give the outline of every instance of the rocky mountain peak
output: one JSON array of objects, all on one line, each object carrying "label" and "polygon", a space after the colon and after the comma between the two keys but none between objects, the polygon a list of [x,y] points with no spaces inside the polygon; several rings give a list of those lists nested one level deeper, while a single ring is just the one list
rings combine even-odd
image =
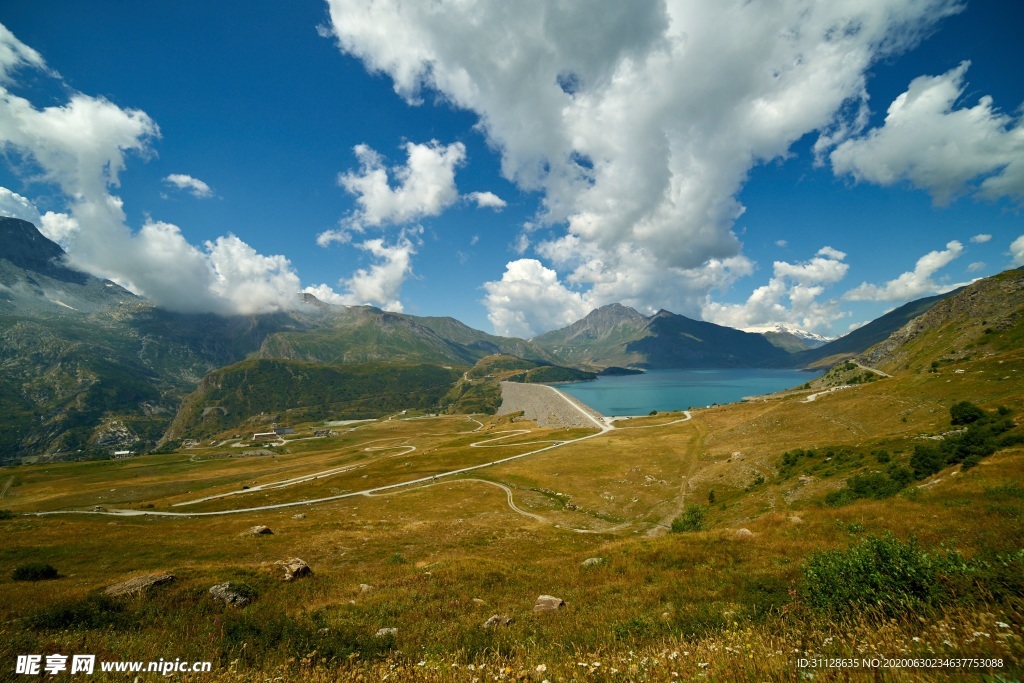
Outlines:
[{"label": "rocky mountain peak", "polygon": [[89,278],[85,274],[75,271],[62,264],[66,253],[59,245],[45,237],[32,223],[16,218],[0,217],[0,257],[22,269],[42,274],[61,281],[83,284]]}]

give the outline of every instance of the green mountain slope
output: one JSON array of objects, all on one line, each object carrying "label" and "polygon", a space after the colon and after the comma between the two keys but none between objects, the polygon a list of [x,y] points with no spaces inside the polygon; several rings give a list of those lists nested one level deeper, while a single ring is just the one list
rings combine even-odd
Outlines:
[{"label": "green mountain slope", "polygon": [[955,294],[959,289],[947,293],[912,301],[851,332],[846,335],[814,349],[794,353],[787,358],[781,359],[778,365],[782,367],[808,368],[825,367],[860,354],[872,346],[884,340],[911,320],[924,313],[941,301]]},{"label": "green mountain slope", "polygon": [[904,371],[923,372],[937,372],[948,366],[1021,349],[1024,344],[1024,269],[1018,268],[981,280],[950,294],[858,357],[859,362],[893,373]]},{"label": "green mountain slope", "polygon": [[592,311],[584,318],[564,328],[540,335],[530,340],[536,345],[546,350],[562,362],[585,367],[602,368],[610,366],[624,367],[642,364],[645,360],[641,354],[628,351],[626,345],[644,336],[648,319],[633,309],[619,304],[611,304]]},{"label": "green mountain slope", "polygon": [[771,343],[763,336],[692,319],[663,310],[648,318],[625,306],[613,304],[592,311],[587,317],[567,327],[538,336],[531,341],[554,354],[561,362],[587,367],[598,368],[613,366],[650,368],[654,369],[716,367],[763,367],[787,357],[787,353]]},{"label": "green mountain slope", "polygon": [[184,402],[168,433],[170,439],[201,438],[240,427],[251,418],[257,418],[256,424],[334,419],[356,419],[377,417],[388,412],[409,409],[438,410],[443,397],[462,374],[461,370],[430,365],[404,365],[392,363],[373,363],[331,366],[275,359],[248,359],[213,372],[203,379],[199,387]]},{"label": "green mountain slope", "polygon": [[390,361],[406,363],[448,363],[470,365],[488,354],[501,353],[545,361],[553,360],[551,355],[530,342],[494,336],[475,330],[452,318],[436,317],[421,317],[382,311],[369,305],[344,307],[319,304],[314,329],[278,332],[269,336],[258,352],[259,357],[276,358],[333,364]]}]

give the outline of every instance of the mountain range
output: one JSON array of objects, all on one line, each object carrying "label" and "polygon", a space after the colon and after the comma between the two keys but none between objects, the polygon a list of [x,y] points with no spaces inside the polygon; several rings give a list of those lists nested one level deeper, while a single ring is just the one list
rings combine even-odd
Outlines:
[{"label": "mountain range", "polygon": [[[211,390],[217,378],[250,382],[233,390],[237,396],[252,390],[271,396],[266,378],[294,377],[343,378],[342,366],[393,364],[407,367],[428,365],[464,371],[494,353],[526,360],[530,367],[568,366],[589,372],[611,368],[804,367],[828,364],[860,354],[953,293],[912,302],[839,339],[825,343],[793,330],[775,327],[761,332],[742,331],[663,311],[648,317],[619,303],[600,307],[572,325],[526,340],[486,334],[449,317],[422,317],[384,311],[370,306],[336,306],[301,293],[292,311],[246,316],[174,313],[157,307],[116,284],[68,268],[63,250],[26,221],[0,216],[0,409],[6,418],[0,425],[0,460],[40,454],[70,454],[125,449],[148,450],[166,438],[170,424],[197,424],[196,399],[187,397],[201,387]],[[449,382],[447,373],[423,370],[388,377]],[[362,396],[328,391],[323,397],[327,402],[363,401]],[[566,369],[541,373],[536,376],[586,378]],[[221,369],[254,360],[274,361],[275,365],[241,365],[226,376]],[[416,389],[423,397],[445,394],[437,386]],[[259,410],[278,409],[263,402]]]}]

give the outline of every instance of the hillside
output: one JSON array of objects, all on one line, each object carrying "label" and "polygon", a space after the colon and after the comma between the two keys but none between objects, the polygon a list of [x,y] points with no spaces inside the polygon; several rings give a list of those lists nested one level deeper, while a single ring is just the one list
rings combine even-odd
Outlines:
[{"label": "hillside", "polygon": [[550,354],[524,340],[503,338],[474,330],[451,318],[419,318],[363,306],[333,306],[303,294],[295,311],[251,316],[182,315],[158,308],[117,285],[73,270],[64,265],[64,251],[25,221],[0,216],[0,390],[0,409],[6,417],[0,425],[0,461],[40,455],[67,457],[108,454],[113,450],[145,451],[156,446],[171,423],[183,398],[210,372],[253,356],[327,364],[382,362],[469,366],[490,353],[501,352],[551,362]]},{"label": "hillside", "polygon": [[313,421],[374,418],[391,411],[412,410],[438,410],[443,397],[462,373],[458,370],[430,365],[413,365],[373,363],[331,366],[283,360],[249,359],[218,370],[205,377],[195,391],[185,399],[167,435],[169,439],[202,438],[249,424],[249,431],[265,431],[273,423],[290,424]]},{"label": "hillside", "polygon": [[[1021,273],[1012,272],[974,284],[864,355],[892,375],[827,393],[810,389],[713,408],[616,421],[598,429],[549,429],[517,416],[420,415],[370,421],[320,437],[312,420],[279,447],[247,453],[227,442],[126,460],[28,465],[2,469],[6,574],[36,562],[54,566],[58,579],[5,582],[0,614],[10,636],[0,640],[0,659],[13,660],[18,652],[71,651],[84,641],[100,652],[164,653],[172,634],[176,655],[215,663],[210,680],[387,680],[441,681],[503,680],[769,681],[802,678],[798,658],[985,660],[973,670],[890,669],[882,680],[1018,680],[1024,672],[1024,546],[1019,528],[1024,514],[1024,417]],[[102,591],[122,581],[160,571],[176,577],[136,598],[108,597]],[[530,370],[529,363],[495,356],[466,371],[466,380]],[[283,582],[281,562],[298,557],[312,569],[310,575]],[[209,589],[226,584],[244,594],[246,606],[217,602]],[[875,665],[814,679],[879,679]],[[303,364],[283,363],[272,372],[305,372]],[[544,595],[556,596],[552,610],[534,609]],[[254,535],[255,525],[268,525],[273,533]],[[258,400],[234,391],[231,400]]]},{"label": "hillside", "polygon": [[776,362],[778,367],[813,368],[827,367],[838,362],[862,353],[872,346],[886,339],[894,332],[915,318],[925,313],[939,302],[955,294],[958,290],[913,301],[901,306],[873,321],[837,339],[810,350],[797,352]]},{"label": "hillside", "polygon": [[563,362],[584,367],[632,366],[645,362],[642,355],[628,351],[625,346],[643,336],[648,319],[633,309],[619,304],[611,304],[593,310],[584,318],[562,329],[551,331],[533,338],[534,344],[548,351]]},{"label": "hillside", "polygon": [[773,362],[780,362],[789,355],[762,336],[692,319],[663,310],[648,318],[629,308],[615,303],[594,310],[583,319],[567,327],[535,337],[532,342],[545,349],[565,363],[597,369],[613,366],[659,369],[670,368],[689,368],[764,367]]},{"label": "hillside", "polygon": [[229,317],[172,314],[156,308],[117,285],[69,269],[62,264],[64,252],[25,221],[0,217],[0,408],[7,417],[0,424],[0,460],[36,454],[107,452],[113,449],[144,449],[155,445],[174,416],[179,401],[209,371],[238,360],[256,350],[270,331],[303,324],[287,316]]},{"label": "hillside", "polygon": [[1024,269],[1018,268],[979,281],[949,294],[894,332],[886,339],[865,352],[857,359],[865,364],[875,366],[893,373],[901,371],[935,371],[943,367],[1018,349],[1024,346]]}]

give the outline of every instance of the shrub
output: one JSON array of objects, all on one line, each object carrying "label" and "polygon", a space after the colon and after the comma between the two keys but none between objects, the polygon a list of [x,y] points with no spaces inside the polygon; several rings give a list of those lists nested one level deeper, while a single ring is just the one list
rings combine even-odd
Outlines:
[{"label": "shrub", "polygon": [[706,517],[707,511],[705,507],[697,504],[689,504],[685,507],[683,515],[677,518],[672,522],[671,531],[675,533],[696,531],[700,531],[706,529]]},{"label": "shrub", "polygon": [[915,478],[919,480],[939,471],[945,466],[945,458],[941,452],[936,448],[928,446],[916,445],[913,454],[910,459],[910,464]]},{"label": "shrub", "polygon": [[53,566],[45,563],[34,562],[20,565],[16,567],[12,573],[12,579],[16,581],[35,581],[55,579],[58,578],[58,572]]},{"label": "shrub", "polygon": [[1024,595],[1024,584],[1019,579],[1024,573],[1024,549],[1011,554],[985,554],[969,560],[955,552],[940,553],[920,548],[913,537],[904,542],[887,533],[880,537],[868,535],[850,549],[817,551],[808,556],[802,567],[801,595],[808,605],[837,616],[848,616],[857,611],[874,610],[888,618],[950,604],[974,604],[988,600],[1002,601]]},{"label": "shrub", "polygon": [[802,593],[805,601],[812,606],[832,614],[841,615],[868,608],[877,608],[885,615],[894,616],[908,609],[916,609],[936,601],[936,579],[939,561],[935,555],[919,548],[915,539],[903,542],[889,534],[880,537],[868,535],[858,544],[846,550],[828,550],[812,553],[806,560],[802,568],[803,574]]},{"label": "shrub", "polygon": [[33,629],[48,630],[67,630],[77,628],[91,630],[111,627],[120,629],[127,628],[129,619],[123,603],[102,595],[92,594],[83,598],[62,601],[43,608],[28,617],[27,622]]},{"label": "shrub", "polygon": [[0,509],[0,520],[4,520],[11,519],[18,515],[9,509]]},{"label": "shrub", "polygon": [[950,408],[951,424],[956,425],[966,425],[978,421],[986,416],[985,411],[972,403],[967,401],[963,401],[954,405]]}]

